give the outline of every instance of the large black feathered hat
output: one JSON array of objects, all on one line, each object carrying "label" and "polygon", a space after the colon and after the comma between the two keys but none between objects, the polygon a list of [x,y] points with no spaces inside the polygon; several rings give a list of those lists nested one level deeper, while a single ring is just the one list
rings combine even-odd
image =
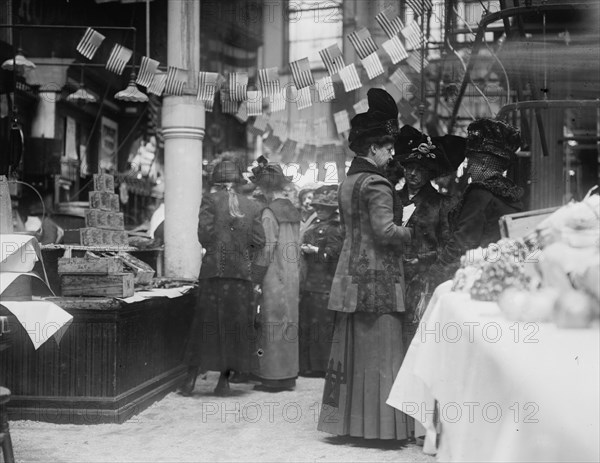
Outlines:
[{"label": "large black feathered hat", "polygon": [[470,124],[467,129],[466,149],[465,153],[467,157],[477,157],[483,155],[489,155],[497,157],[507,165],[517,156],[515,154],[521,143],[521,137],[518,129],[502,121],[484,118],[475,121]]},{"label": "large black feathered hat", "polygon": [[395,144],[395,157],[402,166],[410,164],[417,164],[428,170],[432,173],[432,177],[435,178],[449,173],[455,169],[449,160],[441,143],[433,141],[432,137],[427,136],[411,126],[406,125],[401,128]]},{"label": "large black feathered hat", "polygon": [[398,131],[398,111],[397,106],[393,98],[387,91],[377,88],[371,88],[367,93],[368,104],[369,108],[367,112],[358,114],[350,120],[351,128],[348,140],[350,149],[354,151],[360,150],[360,141],[366,137],[374,137],[395,136]]},{"label": "large black feathered hat", "polygon": [[284,175],[282,167],[276,163],[270,163],[266,157],[261,156],[257,159],[258,165],[252,169],[252,174],[249,178],[252,182],[265,189],[274,190],[281,189],[293,180],[293,177]]}]

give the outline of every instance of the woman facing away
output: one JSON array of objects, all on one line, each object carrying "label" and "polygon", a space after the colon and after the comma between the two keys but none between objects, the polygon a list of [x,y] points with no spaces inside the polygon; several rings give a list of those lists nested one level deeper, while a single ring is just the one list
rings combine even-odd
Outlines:
[{"label": "woman facing away", "polygon": [[254,374],[263,383],[255,388],[271,392],[294,389],[299,369],[298,346],[299,260],[299,239],[300,213],[285,191],[290,187],[291,177],[285,176],[280,165],[271,163],[262,157],[264,161],[254,168],[251,180],[259,186],[265,195],[267,202],[261,217],[267,244],[257,254],[253,263],[253,281],[261,287],[262,298],[259,305],[258,330],[256,337],[256,354],[258,362]]},{"label": "woman facing away", "polygon": [[384,176],[384,168],[393,156],[395,136],[398,130],[397,108],[393,99],[386,91],[374,88],[368,91],[369,110],[352,118],[349,138],[350,148],[357,154],[337,192],[342,226],[345,237],[332,286],[328,308],[335,312],[334,335],[327,369],[318,430],[338,435],[347,435],[372,439],[406,439],[411,436],[414,420],[385,403],[405,353],[402,337],[402,313],[405,309],[404,300],[404,279],[402,261],[403,246],[409,243],[411,238],[409,229],[394,224],[392,185]]},{"label": "woman facing away", "polygon": [[188,375],[180,390],[181,395],[191,395],[200,369],[220,371],[221,375],[214,392],[219,395],[227,395],[230,390],[228,378],[231,370],[249,374],[252,370],[254,306],[253,301],[253,284],[251,278],[251,263],[254,256],[265,244],[265,237],[260,218],[260,206],[235,190],[245,182],[238,163],[226,156],[215,167],[212,174],[213,192],[203,197],[199,215],[198,239],[206,250],[200,271],[197,304],[184,360],[188,367]]}]

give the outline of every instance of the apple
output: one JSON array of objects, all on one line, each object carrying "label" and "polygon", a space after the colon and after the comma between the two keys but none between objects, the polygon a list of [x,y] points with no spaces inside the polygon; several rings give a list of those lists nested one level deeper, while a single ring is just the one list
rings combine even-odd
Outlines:
[{"label": "apple", "polygon": [[594,307],[594,302],[592,298],[584,292],[576,290],[569,290],[560,294],[554,306],[554,322],[560,328],[586,328],[590,326],[593,317]]}]

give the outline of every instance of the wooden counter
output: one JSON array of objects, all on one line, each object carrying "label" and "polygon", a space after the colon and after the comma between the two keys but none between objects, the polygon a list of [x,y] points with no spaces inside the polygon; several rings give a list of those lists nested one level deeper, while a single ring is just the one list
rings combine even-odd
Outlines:
[{"label": "wooden counter", "polygon": [[24,329],[15,321],[16,330],[12,335],[11,347],[0,354],[0,383],[13,391],[8,413],[12,420],[24,419],[49,422],[87,424],[125,421],[176,388],[186,375],[186,369],[181,363],[192,317],[195,299],[193,291],[177,298],[156,297],[130,304],[111,298],[48,298],[72,315],[74,319],[58,346],[52,338],[36,351]]}]

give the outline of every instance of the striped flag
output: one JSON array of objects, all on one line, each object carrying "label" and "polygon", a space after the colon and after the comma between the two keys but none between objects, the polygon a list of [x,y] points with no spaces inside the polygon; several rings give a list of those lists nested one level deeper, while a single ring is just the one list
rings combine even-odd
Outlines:
[{"label": "striped flag", "polygon": [[[409,55],[407,60],[407,64],[414,70],[418,73],[422,72],[421,61],[421,56],[420,52],[416,51],[412,51]],[[426,67],[429,63],[425,58],[423,62],[424,67]]]},{"label": "striped flag", "polygon": [[342,134],[345,132],[350,130],[350,122],[349,115],[347,110],[344,110],[334,113],[334,120],[338,134]]},{"label": "striped flag", "polygon": [[389,78],[392,83],[400,90],[404,92],[408,86],[412,84],[412,83],[408,76],[399,68],[389,77]]},{"label": "striped flag", "polygon": [[315,140],[318,144],[328,138],[328,125],[326,117],[321,117],[315,119],[313,123],[313,131]]},{"label": "striped flag", "polygon": [[406,0],[406,4],[412,9],[415,15],[422,16],[426,11],[430,11],[433,7],[432,0]]},{"label": "striped flag", "polygon": [[408,54],[405,49],[399,37],[396,36],[382,43],[382,47],[390,57],[393,64],[396,64],[407,58]]},{"label": "striped flag", "polygon": [[401,32],[405,39],[407,43],[410,47],[414,49],[418,49],[422,47],[424,43],[424,39],[420,29],[420,27],[416,21],[412,21],[409,25],[403,28]]},{"label": "striped flag", "polygon": [[319,51],[320,56],[326,67],[330,76],[332,76],[336,73],[340,71],[345,65],[342,53],[338,45],[335,44]]},{"label": "striped flag", "polygon": [[188,78],[188,73],[187,69],[183,69],[173,66],[168,66],[166,81],[165,86],[165,95],[175,95],[179,96],[183,95],[185,86],[186,86]]},{"label": "striped flag", "polygon": [[112,72],[121,75],[127,63],[132,57],[132,50],[129,49],[119,44],[115,44],[110,53],[110,55],[106,64],[106,69]]},{"label": "striped flag", "polygon": [[163,92],[165,87],[167,73],[160,71],[154,74],[153,79],[150,85],[147,89],[148,93],[155,94],[153,95],[161,96]]},{"label": "striped flag", "polygon": [[269,109],[271,113],[285,110],[286,100],[286,89],[284,88],[269,97]]},{"label": "striped flag", "polygon": [[358,114],[365,113],[369,110],[369,106],[367,98],[363,98],[363,99],[354,104],[353,107],[355,114]]},{"label": "striped flag", "polygon": [[229,90],[224,88],[219,91],[220,95],[221,109],[222,113],[229,114],[236,114],[238,110],[238,102],[230,100]]},{"label": "striped flag", "polygon": [[324,76],[324,77],[316,81],[316,86],[318,91],[319,97],[320,102],[326,102],[335,99],[335,93],[334,88],[333,81],[331,76]]},{"label": "striped flag", "polygon": [[296,61],[290,62],[290,67],[292,74],[293,79],[295,84],[298,89],[304,88],[314,84],[314,79],[312,73],[310,69],[310,64],[308,58],[304,58]]},{"label": "striped flag", "polygon": [[397,36],[403,28],[404,26],[399,16],[395,14],[391,6],[388,6],[378,14],[374,17],[389,38],[392,38]]},{"label": "striped flag", "polygon": [[197,100],[204,102],[205,109],[211,111],[214,101],[216,93],[219,88],[220,81],[218,73],[206,72],[198,72],[198,83]]},{"label": "striped flag", "polygon": [[158,71],[159,61],[154,60],[145,56],[143,56],[141,60],[140,66],[138,74],[136,81],[137,84],[148,88],[151,84],[155,73]]},{"label": "striped flag", "polygon": [[91,60],[97,51],[101,44],[106,37],[93,29],[88,27],[86,31],[75,49],[82,55],[88,59]]},{"label": "striped flag", "polygon": [[312,106],[312,103],[310,87],[305,87],[297,90],[297,97],[296,101],[298,110],[304,109],[308,107]]},{"label": "striped flag", "polygon": [[339,72],[340,77],[344,85],[345,91],[347,92],[358,89],[362,86],[354,63],[351,64],[341,69]]},{"label": "striped flag", "polygon": [[259,69],[258,74],[258,86],[261,91],[263,96],[271,96],[277,93],[280,89],[280,85],[278,69],[277,67]]},{"label": "striped flag", "polygon": [[246,98],[246,94],[248,81],[248,72],[234,72],[229,74],[229,96],[232,101],[242,101]]},{"label": "striped flag", "polygon": [[269,134],[263,141],[263,145],[274,153],[279,149],[282,143],[280,139],[272,134]]},{"label": "striped flag", "polygon": [[360,29],[351,33],[347,36],[350,42],[356,51],[358,56],[361,60],[374,53],[376,53],[378,48],[373,40],[369,31],[366,27]]},{"label": "striped flag", "polygon": [[247,122],[248,118],[248,112],[247,103],[246,101],[242,101],[239,106],[236,113],[235,112],[235,117],[242,122]]},{"label": "striped flag", "polygon": [[259,91],[253,90],[255,91],[247,91],[246,99],[247,105],[247,112],[248,116],[257,116],[262,115],[262,93]]},{"label": "striped flag", "polygon": [[279,152],[282,162],[289,163],[293,161],[296,157],[296,153],[297,141],[291,139],[287,139],[283,144]]},{"label": "striped flag", "polygon": [[361,62],[367,73],[369,80],[374,78],[384,73],[384,70],[381,62],[376,52],[372,54],[361,60]]},{"label": "striped flag", "polygon": [[256,117],[253,123],[249,128],[249,130],[253,133],[257,135],[261,135],[265,133],[267,131],[267,127],[269,122],[269,117],[265,115],[261,115]]}]

